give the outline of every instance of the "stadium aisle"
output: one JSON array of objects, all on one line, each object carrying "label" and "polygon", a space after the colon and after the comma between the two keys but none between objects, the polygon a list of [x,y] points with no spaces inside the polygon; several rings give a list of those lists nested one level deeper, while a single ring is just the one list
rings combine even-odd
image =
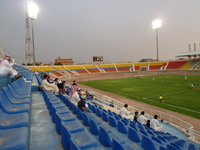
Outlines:
[{"label": "stadium aisle", "polygon": [[42,93],[38,92],[32,92],[32,96],[31,113],[31,119],[30,138],[30,150],[46,150],[44,149],[53,150],[61,150],[63,149],[60,143],[60,137],[57,133],[55,129],[55,127],[53,123],[46,107],[46,105],[42,96]]}]

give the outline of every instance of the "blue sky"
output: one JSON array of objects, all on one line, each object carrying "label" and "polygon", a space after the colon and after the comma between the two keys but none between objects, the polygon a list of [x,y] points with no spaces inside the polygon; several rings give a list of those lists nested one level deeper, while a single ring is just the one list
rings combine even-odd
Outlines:
[{"label": "blue sky", "polygon": [[[85,62],[92,62],[92,56],[103,56],[106,62],[120,62],[137,61],[142,58],[156,58],[155,31],[152,30],[151,22],[155,19],[161,19],[163,23],[162,27],[159,31],[159,55],[161,60],[166,60],[173,59],[178,52],[183,52],[188,51],[188,44],[196,42],[199,50],[200,36],[200,0],[34,0],[40,7],[38,18],[34,23],[36,55],[36,60],[46,62],[52,61],[59,56],[66,58],[72,58],[76,63]],[[0,43],[4,48],[15,56],[18,62],[24,62],[25,52],[25,4],[26,0],[0,0]]]}]

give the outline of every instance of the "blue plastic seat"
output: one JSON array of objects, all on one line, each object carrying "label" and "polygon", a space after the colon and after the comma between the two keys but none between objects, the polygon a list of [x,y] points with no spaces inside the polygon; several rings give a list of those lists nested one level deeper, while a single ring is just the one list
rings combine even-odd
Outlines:
[{"label": "blue plastic seat", "polygon": [[102,117],[102,111],[100,109],[96,109],[96,114],[98,117]]},{"label": "blue plastic seat", "polygon": [[128,133],[128,138],[137,143],[140,143],[141,141],[141,139],[136,130],[130,127]]},{"label": "blue plastic seat", "polygon": [[0,141],[1,139],[0,148],[2,150],[28,150],[29,148],[28,149],[29,137],[29,129],[26,127],[19,127],[21,128],[8,129],[4,130],[6,129],[1,130],[0,128]]},{"label": "blue plastic seat", "polygon": [[96,122],[91,118],[90,121],[89,125],[89,129],[92,134],[97,135],[99,134],[99,128]]},{"label": "blue plastic seat", "polygon": [[177,148],[171,145],[167,145],[167,149],[170,150],[179,150],[179,148]]},{"label": "blue plastic seat", "polygon": [[98,143],[94,137],[89,134],[89,133],[85,131],[80,131],[82,132],[71,133],[71,141],[74,141],[76,144],[78,148],[83,149],[95,149],[98,145]]},{"label": "blue plastic seat", "polygon": [[107,147],[112,147],[112,140],[114,139],[118,141],[119,141],[120,144],[124,144],[126,142],[123,140],[115,134],[111,132],[109,133],[101,126],[100,125],[99,135],[99,139],[100,143]]},{"label": "blue plastic seat", "polygon": [[28,113],[12,114],[8,114],[4,113],[0,108],[0,129],[8,129],[20,127],[29,127],[29,115]]},{"label": "blue plastic seat", "polygon": [[144,136],[142,136],[142,148],[145,150],[157,150],[154,144],[148,137]]},{"label": "blue plastic seat", "polygon": [[118,131],[122,133],[127,134],[128,132],[127,128],[123,122],[119,121],[118,122],[118,123],[117,127]]},{"label": "blue plastic seat", "polygon": [[108,114],[107,113],[103,111],[102,114],[102,120],[106,122],[110,121],[109,120]]},{"label": "blue plastic seat", "polygon": [[92,116],[86,115],[88,114],[84,112],[83,114],[82,112],[82,118],[83,124],[88,127],[89,127],[90,119],[91,118],[95,118]]},{"label": "blue plastic seat", "polygon": [[30,105],[28,104],[14,105],[9,103],[7,99],[7,97],[4,97],[6,96],[1,93],[3,92],[0,92],[0,100],[1,98],[0,102],[0,106],[2,110],[6,113],[11,113],[9,114],[17,113],[21,113],[25,112],[30,113]]},{"label": "blue plastic seat", "polygon": [[83,116],[82,112],[78,107],[77,109],[77,118],[81,120],[82,120],[82,116]]},{"label": "blue plastic seat", "polygon": [[110,116],[109,117],[109,122],[110,126],[115,127],[117,127],[117,122],[114,117]]},{"label": "blue plastic seat", "polygon": [[12,103],[21,104],[30,104],[30,98],[23,99],[12,96],[12,95],[8,89],[9,88],[5,88],[4,86],[3,91],[3,92]]},{"label": "blue plastic seat", "polygon": [[117,141],[114,139],[113,138],[112,145],[112,150],[134,150],[133,146],[129,145],[121,144]]}]

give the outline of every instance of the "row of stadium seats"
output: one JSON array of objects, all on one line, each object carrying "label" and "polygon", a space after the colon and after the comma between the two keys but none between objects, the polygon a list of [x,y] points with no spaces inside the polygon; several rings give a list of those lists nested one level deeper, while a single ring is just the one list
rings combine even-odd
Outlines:
[{"label": "row of stadium seats", "polygon": [[29,148],[29,141],[30,119],[30,113],[31,93],[32,77],[33,75],[31,71],[24,76],[26,78],[21,78],[8,85],[7,87],[3,87],[3,89],[0,93],[0,150],[28,150]]},{"label": "row of stadium seats", "polygon": [[77,65],[57,66],[31,66],[30,68],[34,71],[51,73],[54,76],[59,77],[63,77],[66,75],[72,75],[89,74],[98,73],[115,72],[134,71],[147,70],[151,71],[156,70],[179,70],[177,69],[184,70],[189,70],[195,67],[192,66],[198,63],[196,61],[195,63],[192,61],[170,61],[168,62],[164,61],[162,62],[151,62],[147,63],[147,62],[119,64],[108,64],[88,65]]},{"label": "row of stadium seats", "polygon": [[93,113],[96,113],[97,116],[102,117],[102,120],[109,123],[109,125],[115,128],[120,132],[128,136],[128,138],[135,142],[144,149],[147,150],[151,149],[156,150],[156,149],[165,150],[167,149],[172,150],[198,150],[198,146],[200,148],[199,146],[194,144],[195,143],[188,142],[184,140],[172,135],[168,133],[157,132],[154,130],[143,125],[138,122],[133,122],[129,121],[126,119],[122,119],[121,116],[109,110],[107,111],[98,106],[90,105],[89,106]]},{"label": "row of stadium seats", "polygon": [[61,94],[59,99],[54,95],[50,92],[45,92],[43,89],[43,95],[53,121],[55,124],[57,133],[61,134],[61,142],[65,150],[66,149],[95,149],[107,149],[111,148],[115,150],[133,149],[156,150],[186,150],[184,149],[193,150],[198,150],[198,146],[190,142],[181,139],[168,133],[161,133],[149,128],[137,122],[132,122],[109,110],[106,110],[99,106],[88,103],[90,109],[92,113],[81,112],[79,108],[70,101],[69,97]]}]

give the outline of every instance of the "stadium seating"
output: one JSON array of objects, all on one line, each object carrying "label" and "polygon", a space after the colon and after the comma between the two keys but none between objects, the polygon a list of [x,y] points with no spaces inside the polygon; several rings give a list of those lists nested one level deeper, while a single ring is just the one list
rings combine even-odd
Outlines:
[{"label": "stadium seating", "polygon": [[116,68],[115,68],[114,64],[101,64],[103,65],[98,65],[98,66],[102,71],[107,72],[116,72]]},{"label": "stadium seating", "polygon": [[180,69],[183,65],[187,63],[187,61],[170,61],[168,64],[166,69],[169,70],[176,69]]},{"label": "stadium seating", "polygon": [[160,70],[163,66],[164,68],[167,63],[168,62],[166,62],[150,62],[149,65],[149,70]]},{"label": "stadium seating", "polygon": [[119,72],[129,71],[133,68],[133,64],[129,63],[125,63],[127,64],[115,64],[116,67]]},{"label": "stadium seating", "polygon": [[144,62],[140,62],[142,63],[134,63],[135,72],[136,71],[142,70],[142,68],[146,68],[146,71],[148,67],[148,63]]},{"label": "stadium seating", "polygon": [[4,86],[2,91],[0,91],[0,150],[27,150],[29,149],[30,121],[30,101],[31,97],[30,92],[31,94],[32,79],[33,73],[28,70],[22,67],[16,66],[19,70],[17,71],[21,74],[25,73],[24,74],[24,78],[22,78],[18,79],[7,86],[8,87]]},{"label": "stadium seating", "polygon": [[83,67],[89,71],[91,73],[100,73],[100,71],[97,67],[96,65],[83,65]]}]

